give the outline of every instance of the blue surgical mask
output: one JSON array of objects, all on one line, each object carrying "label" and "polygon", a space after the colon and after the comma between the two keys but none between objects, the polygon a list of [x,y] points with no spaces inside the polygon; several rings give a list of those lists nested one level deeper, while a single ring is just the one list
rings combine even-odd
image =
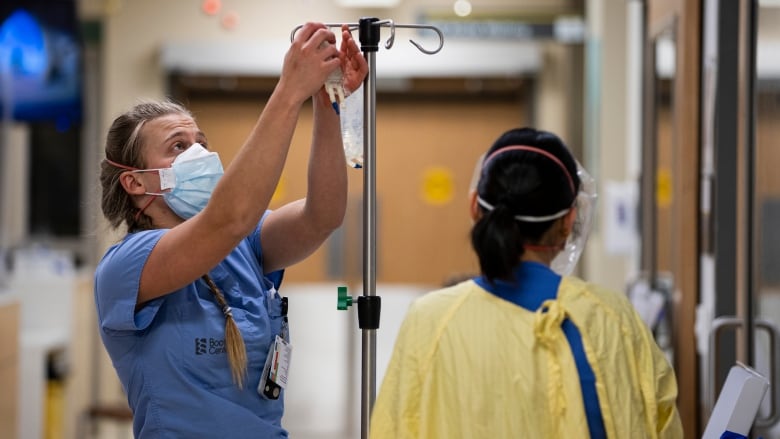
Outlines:
[{"label": "blue surgical mask", "polygon": [[160,176],[160,186],[163,191],[170,189],[170,191],[161,193],[147,193],[151,195],[162,195],[165,202],[178,216],[184,219],[189,219],[205,208],[217,183],[224,173],[222,165],[217,153],[206,150],[202,145],[195,143],[176,157],[170,168],[157,169]]}]

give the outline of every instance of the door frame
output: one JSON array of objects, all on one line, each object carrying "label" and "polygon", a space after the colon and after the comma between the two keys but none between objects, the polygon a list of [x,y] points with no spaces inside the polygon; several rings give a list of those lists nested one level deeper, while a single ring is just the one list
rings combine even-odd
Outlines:
[{"label": "door frame", "polygon": [[[703,174],[711,172],[711,198],[702,204],[702,211],[711,214],[704,217],[703,227],[710,230],[702,255],[712,259],[713,270],[703,282],[713,283],[713,292],[701,291],[712,296],[712,314],[719,324],[725,322],[735,330],[720,335],[714,324],[712,331],[708,365],[704,371],[707,408],[711,408],[725,380],[729,367],[738,361],[750,366],[756,366],[755,335],[757,327],[775,337],[777,332],[773,325],[756,319],[757,290],[755,280],[758,269],[755,240],[756,218],[755,207],[756,179],[756,116],[755,101],[757,26],[757,3],[753,0],[705,0],[704,42],[704,87],[711,95],[707,107],[712,106],[702,119],[702,130],[708,141],[702,146],[713,158],[711,166],[702,168]],[[776,421],[776,415],[768,419],[756,419],[754,426],[767,427]],[[772,381],[770,389],[777,410],[776,386]],[[770,368],[777,366],[770,360]]]},{"label": "door frame", "polygon": [[671,23],[675,27],[676,43],[673,113],[675,118],[672,135],[674,163],[671,173],[672,217],[670,226],[680,238],[671,243],[675,257],[671,264],[674,287],[671,306],[672,316],[671,322],[674,353],[673,363],[678,383],[678,407],[686,437],[698,437],[701,431],[699,423],[699,361],[695,348],[696,339],[694,330],[699,288],[699,179],[698,173],[700,158],[700,56],[701,4],[696,1],[674,0],[646,0],[645,48],[646,52],[643,85],[645,91],[643,124],[642,207],[642,269],[648,273],[651,281],[657,276],[654,260],[658,242],[669,237],[656,234],[654,217],[656,210],[656,172],[654,126],[652,106],[654,71],[653,42]]}]

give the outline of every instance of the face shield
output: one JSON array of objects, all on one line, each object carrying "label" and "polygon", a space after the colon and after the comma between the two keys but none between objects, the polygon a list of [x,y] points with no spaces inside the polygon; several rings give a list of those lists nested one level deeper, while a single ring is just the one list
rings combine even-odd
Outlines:
[{"label": "face shield", "polygon": [[596,183],[592,176],[577,161],[577,173],[581,183],[579,192],[575,200],[576,216],[572,230],[567,239],[562,250],[556,256],[551,263],[550,268],[561,276],[567,276],[571,274],[576,266],[584,248],[593,225],[596,209],[597,194],[596,189]]},{"label": "face shield", "polygon": [[484,153],[480,155],[475,164],[469,186],[469,192],[471,193],[477,191],[479,180],[480,180],[484,161],[486,154]]}]

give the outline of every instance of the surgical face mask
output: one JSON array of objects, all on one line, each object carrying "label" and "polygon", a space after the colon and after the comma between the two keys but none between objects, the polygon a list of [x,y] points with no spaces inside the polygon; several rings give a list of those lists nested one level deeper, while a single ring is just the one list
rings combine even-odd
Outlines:
[{"label": "surgical face mask", "polygon": [[184,219],[189,219],[204,209],[217,183],[224,173],[222,165],[217,153],[208,151],[201,145],[196,143],[177,156],[169,168],[158,169],[160,177],[160,186],[163,191],[170,189],[170,191],[159,194],[149,193],[153,195],[162,195],[165,202],[178,216]]},{"label": "surgical face mask", "polygon": [[595,215],[597,198],[596,183],[592,176],[577,161],[577,173],[581,181],[580,190],[575,201],[576,211],[576,218],[572,229],[562,249],[551,262],[550,268],[561,276],[571,275],[578,262],[584,248],[593,225]]},{"label": "surgical face mask", "polygon": [[202,145],[195,143],[175,158],[170,168],[140,169],[127,166],[106,159],[106,161],[114,166],[136,172],[158,172],[160,179],[160,187],[163,193],[146,192],[147,195],[162,196],[167,205],[180,217],[184,219],[189,219],[205,208],[218,181],[224,173],[222,165],[217,153],[206,150]]}]

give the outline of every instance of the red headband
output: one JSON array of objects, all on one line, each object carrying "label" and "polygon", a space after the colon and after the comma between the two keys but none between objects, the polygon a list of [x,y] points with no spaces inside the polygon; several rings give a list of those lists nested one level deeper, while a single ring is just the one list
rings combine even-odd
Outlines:
[{"label": "red headband", "polygon": [[483,160],[483,169],[487,164],[488,162],[496,156],[502,153],[515,150],[536,152],[548,158],[557,164],[564,172],[569,182],[572,192],[576,194],[576,191],[574,183],[570,173],[563,163],[556,157],[552,154],[544,150],[537,147],[522,145],[510,145],[497,149]]}]

